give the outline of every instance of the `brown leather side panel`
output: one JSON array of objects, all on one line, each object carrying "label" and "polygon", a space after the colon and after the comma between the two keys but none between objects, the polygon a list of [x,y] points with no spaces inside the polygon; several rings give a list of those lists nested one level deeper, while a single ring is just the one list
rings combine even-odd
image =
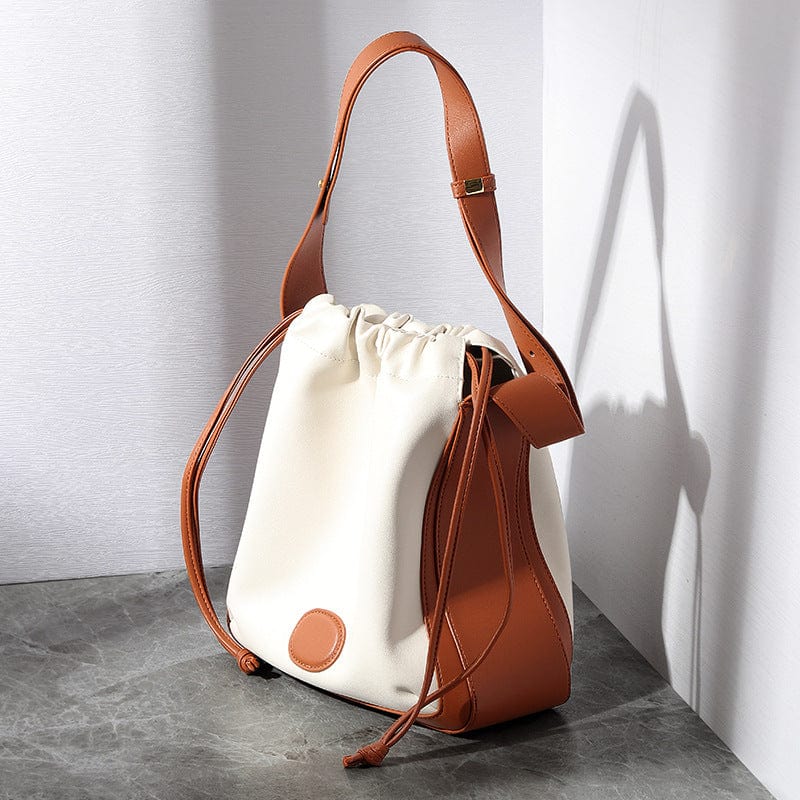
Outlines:
[{"label": "brown leather side panel", "polygon": [[[445,696],[439,714],[424,720],[423,724],[452,732],[474,729],[553,707],[569,698],[572,639],[568,615],[539,547],[532,518],[528,477],[529,444],[501,409],[490,405],[487,420],[494,440],[489,453],[483,443],[467,501],[448,602],[446,635],[441,638],[438,667],[440,684],[452,678],[479,656],[502,619],[508,594],[499,539],[499,526],[487,459],[494,458],[502,477],[514,565],[513,603],[507,624],[488,657],[473,675]],[[472,410],[468,401],[464,401],[452,442],[432,483],[425,520],[422,567],[423,610],[428,620],[436,594],[438,567],[446,534],[458,470],[449,466],[461,464],[465,436]]]},{"label": "brown leather side panel", "polygon": [[493,393],[493,400],[515,424],[531,445],[539,448],[577,436],[584,431],[583,423],[564,391],[546,374],[536,372],[507,381],[496,387]]},{"label": "brown leather side panel", "polygon": [[[462,463],[471,414],[471,408],[462,402],[454,428],[432,480],[427,499],[423,523],[421,562],[421,587],[423,614],[429,631],[438,587],[441,562],[441,553],[447,533],[448,517],[443,518],[443,505],[449,501],[451,509],[459,470]],[[474,701],[471,683],[468,679],[441,697],[438,713],[430,716],[420,716],[418,723],[453,733],[466,730],[473,716]],[[446,612],[446,623],[441,636],[437,661],[437,685],[442,685],[460,672],[465,667],[449,618]]]}]

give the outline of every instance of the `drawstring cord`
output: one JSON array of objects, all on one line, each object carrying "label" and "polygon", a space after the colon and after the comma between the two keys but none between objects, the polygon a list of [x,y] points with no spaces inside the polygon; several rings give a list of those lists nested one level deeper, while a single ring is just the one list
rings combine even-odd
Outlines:
[{"label": "drawstring cord", "polygon": [[199,498],[199,488],[204,471],[222,431],[244,390],[259,367],[282,342],[290,325],[300,313],[300,310],[286,317],[267,334],[248,357],[230,384],[200,435],[187,463],[182,483],[181,500],[181,522],[183,551],[191,587],[203,616],[221,645],[236,659],[239,666],[245,673],[253,673],[260,665],[260,659],[248,649],[237,642],[222,625],[215,611],[207,586],[203,564],[200,537]]},{"label": "drawstring cord", "polygon": [[[441,572],[431,624],[425,670],[422,685],[417,702],[397,719],[377,741],[361,747],[356,753],[343,757],[344,767],[365,766],[379,766],[389,751],[412,727],[425,707],[441,697],[468,678],[483,662],[504,630],[510,615],[514,587],[513,564],[505,494],[494,437],[485,422],[492,372],[492,357],[488,348],[481,348],[480,368],[471,354],[466,354],[472,373],[473,411],[443,554]],[[502,619],[480,655],[457,675],[435,691],[430,692],[444,622],[456,551],[465,505],[473,475],[475,462],[481,440],[486,450],[493,493],[498,516],[499,532],[507,590],[506,603]]]},{"label": "drawstring cord", "polygon": [[[471,390],[473,410],[442,557],[440,576],[429,635],[429,642],[423,681],[417,702],[394,722],[379,739],[343,759],[344,767],[363,765],[379,766],[391,748],[408,732],[426,706],[440,698],[470,676],[486,659],[507,624],[513,597],[513,567],[506,501],[496,444],[491,429],[485,423],[491,385],[492,359],[489,349],[481,348],[481,366],[470,352],[466,357],[471,370]],[[498,520],[498,526],[507,590],[505,609],[501,621],[478,657],[444,685],[430,693],[443,627],[454,563],[466,499],[469,493],[480,442],[485,446]],[[201,477],[223,427],[252,376],[261,364],[284,338],[287,329],[299,311],[277,325],[254,350],[231,383],[201,435],[187,465],[182,492],[182,522],[184,550],[192,588],[207,622],[225,649],[236,657],[243,671],[252,672],[259,666],[259,659],[233,639],[221,625],[211,603],[202,568],[199,534],[198,491]]]}]

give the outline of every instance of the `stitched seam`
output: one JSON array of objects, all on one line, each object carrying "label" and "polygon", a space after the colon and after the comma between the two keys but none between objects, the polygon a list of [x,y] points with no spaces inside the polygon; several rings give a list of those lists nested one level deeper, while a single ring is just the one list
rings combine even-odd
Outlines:
[{"label": "stitched seam", "polygon": [[484,138],[481,132],[476,109],[473,101],[463,81],[453,68],[448,65],[444,69],[452,69],[456,83],[469,109],[476,137],[478,141],[485,166],[484,173],[490,173],[490,168],[488,161],[488,156],[486,151]]},{"label": "stitched seam", "polygon": [[[480,129],[480,124],[477,117],[477,112],[466,87],[459,78],[457,82],[470,109],[473,125],[475,130],[475,134],[481,148],[483,159],[485,166],[485,172],[489,173],[491,170],[488,160],[488,156],[485,145],[485,141]],[[494,227],[496,231],[498,244],[502,251],[501,236],[498,211],[495,204],[493,219]],[[476,230],[474,224],[472,217],[470,216],[469,211],[464,209],[473,231]],[[483,243],[476,234],[476,239],[483,250],[484,248]]]},{"label": "stitched seam", "polygon": [[[469,676],[461,682],[466,685],[470,697],[471,703],[470,713],[466,723],[463,727],[468,727],[475,718],[477,714],[477,698],[472,681],[472,676]],[[460,638],[454,624],[448,614],[446,617],[449,629],[453,636],[455,641],[462,667],[465,671],[467,667],[465,651]]]},{"label": "stitched seam", "polygon": [[533,347],[534,350],[538,352],[539,356],[544,358],[546,370],[548,372],[557,380],[561,377],[561,373],[552,358],[546,350],[532,334],[528,330],[523,328],[522,332],[527,340]]},{"label": "stitched seam", "polygon": [[[386,61],[403,52],[416,51],[433,60],[435,66],[437,62],[445,69],[455,70],[438,55],[434,55],[422,45],[401,45],[370,64],[366,69],[363,79],[354,87],[351,99],[342,115],[342,129],[339,145],[340,156],[337,160],[337,171],[341,161],[341,155],[344,145],[344,132],[358,96],[363,86],[372,74]],[[460,77],[456,74],[456,83],[467,103],[486,168],[484,172],[491,173],[484,141],[481,132],[474,103]],[[525,339],[544,358],[546,367],[557,381],[560,377],[560,372],[547,352],[523,325],[520,331]],[[445,111],[445,131],[451,172],[457,181],[461,180],[456,169],[453,153],[451,130],[449,119],[449,105],[443,93],[442,98]],[[499,242],[501,240],[498,214],[495,208],[494,223]],[[322,266],[322,237],[320,237],[319,262],[324,286],[324,270]],[[474,222],[468,210],[462,208],[471,228],[475,232]],[[348,72],[340,94],[340,108],[344,97],[344,91],[350,72]],[[479,236],[475,235],[476,240],[485,253],[483,242]],[[329,202],[332,191],[331,186],[326,204]],[[391,35],[379,36],[379,41]]]},{"label": "stitched seam", "polygon": [[[207,587],[204,576],[200,576],[198,561],[195,552],[194,544],[187,547],[192,570],[196,583],[202,587],[202,591],[200,599],[203,606],[215,620],[217,618],[217,625],[224,635],[228,635],[219,623],[214,610],[207,595]],[[185,522],[187,527],[187,531],[191,531],[190,514],[191,492],[189,482],[187,482],[184,493],[186,499],[185,516]],[[189,457],[196,462],[201,448],[199,440]]]},{"label": "stitched seam", "polygon": [[[544,362],[544,370],[549,373],[556,382],[560,381],[561,373],[550,355],[545,348],[527,328],[521,314],[516,310],[505,292],[490,269],[490,284],[498,295],[501,305],[506,310],[506,304],[510,313],[515,316],[520,324],[519,331],[532,349],[536,351]],[[469,231],[477,243],[480,251],[485,253],[485,247],[481,238],[478,234],[472,215],[464,203],[460,203],[459,206],[462,213],[468,223]],[[499,242],[500,238],[499,219],[495,208],[494,218]]]},{"label": "stitched seam", "polygon": [[[506,528],[504,535],[508,552],[511,559],[509,580],[510,588],[510,595],[512,599],[512,609],[515,583],[515,575],[513,567],[513,544],[511,538],[511,522],[510,511],[506,495],[507,494],[501,465],[497,451],[497,445],[494,435],[491,430],[491,425],[487,423],[487,430],[489,434],[489,438],[490,446],[487,450],[487,458],[491,457],[494,462],[500,482],[500,498],[503,508],[504,518],[506,522]],[[486,655],[487,660],[491,657],[491,652]]]},{"label": "stitched seam", "polygon": [[[537,438],[532,434],[528,428],[512,410],[506,402],[495,393],[493,400],[526,435],[531,443],[538,447],[535,440]],[[574,421],[580,426],[580,422],[571,404],[567,401],[566,406]],[[560,393],[560,391],[556,386],[554,388]],[[545,378],[549,380],[546,376],[540,376]],[[557,441],[564,441],[562,439]]]},{"label": "stitched seam", "polygon": [[320,285],[323,291],[327,291],[327,285],[324,272],[323,252],[324,242],[324,237],[325,229],[323,220],[325,219],[324,212],[321,220],[322,228],[320,232],[318,250],[318,266],[320,281]]},{"label": "stitched seam", "polygon": [[[198,555],[195,551],[195,543],[190,535],[191,544],[186,544],[193,575],[197,584],[201,589],[201,596],[198,598],[213,620],[212,628],[223,647],[236,657],[241,651],[236,651],[235,647],[238,642],[223,629],[211,604],[204,575],[200,572]],[[193,479],[191,482],[186,482],[184,493],[186,499],[185,516],[186,530],[191,533],[191,523],[190,508],[192,496],[191,487],[199,488]],[[190,459],[195,462],[192,472],[194,476],[200,451],[202,449],[200,440],[198,440],[190,455]],[[199,520],[197,530],[197,541],[199,544]],[[205,436],[203,444],[207,442],[209,437]],[[229,642],[223,641],[229,637]],[[221,632],[223,639],[219,639]],[[232,649],[225,645],[232,645]]]},{"label": "stitched seam", "polygon": [[310,671],[322,671],[335,662],[341,653],[344,644],[345,636],[345,632],[343,624],[339,618],[334,614],[324,609],[314,609],[305,613],[300,619],[297,624],[298,625],[306,618],[313,614],[321,614],[325,616],[335,624],[337,631],[337,635],[332,653],[322,661],[315,664],[308,662],[297,656],[291,641],[291,636],[289,642],[289,651],[292,661],[298,665]]},{"label": "stitched seam", "polygon": [[[445,616],[457,653],[462,669],[466,669],[466,658],[462,642],[449,615],[446,611]],[[476,700],[470,678],[467,678],[463,683],[466,685],[473,707],[470,712],[467,725],[471,722],[474,717],[474,705]],[[443,508],[443,503],[439,502],[438,509],[436,527],[434,535],[434,541],[435,545],[437,541],[436,533],[443,528],[442,518]],[[448,478],[452,477],[452,463],[448,463],[446,473],[442,481],[442,487],[444,487]],[[465,422],[462,416],[460,423],[459,438],[460,438]],[[458,441],[455,441],[453,449],[453,456],[457,450]],[[438,546],[436,549],[438,554]]]},{"label": "stitched seam", "polygon": [[[480,130],[480,126],[477,117],[477,112],[466,88],[459,79],[457,82],[470,109],[475,133],[482,151],[483,160],[486,167],[484,172],[490,173],[490,167],[483,137]],[[461,208],[467,220],[481,251],[485,253],[485,247],[479,235],[466,203],[459,203]],[[502,248],[498,212],[495,204],[493,222],[497,235],[498,246]],[[538,343],[523,325],[522,330],[524,336],[535,348],[539,349]],[[558,376],[559,372],[545,350],[545,360],[552,370],[554,375]],[[450,137],[448,128],[448,151],[450,148]],[[454,177],[459,177],[453,168]],[[451,156],[451,164],[453,163]],[[445,100],[446,110],[447,105]]]},{"label": "stitched seam", "polygon": [[[480,129],[480,124],[477,117],[477,112],[466,87],[459,78],[457,83],[470,110],[474,131],[480,147],[485,167],[484,172],[490,173],[491,171],[485,146],[485,142]],[[467,219],[481,250],[485,253],[485,248],[483,242],[477,234],[473,219],[465,203],[463,203],[460,205]],[[502,248],[498,212],[495,204],[494,213],[494,226],[497,233],[498,246]],[[450,145],[450,139],[448,130],[448,148]],[[458,177],[453,169],[455,177]]]},{"label": "stitched seam", "polygon": [[[453,640],[462,669],[466,669],[466,658],[461,640],[446,607],[445,609],[445,620]],[[468,727],[475,717],[478,702],[470,678],[466,678],[463,682],[466,687],[470,700],[470,713],[466,723],[461,727]],[[440,483],[438,500],[441,501],[441,491],[452,473],[452,454],[442,475],[442,479]],[[433,534],[433,544],[436,545],[436,533],[442,522],[442,503],[437,501],[438,511],[436,525]],[[457,440],[460,436],[464,423],[459,414],[459,423],[458,435],[453,444],[453,453],[456,449]],[[445,694],[441,699],[442,703],[441,707],[443,711]],[[441,644],[441,633],[438,640]]]},{"label": "stitched seam", "polygon": [[[437,62],[445,69],[455,70],[438,55],[433,55],[421,45],[402,45],[368,66],[363,79],[356,85],[352,93],[352,99],[347,105],[343,118],[342,134],[346,130],[348,121],[362,87],[374,71],[386,61],[402,52],[417,51],[434,61],[434,70]],[[456,84],[467,102],[475,132],[482,154],[486,173],[490,173],[490,167],[483,137],[480,130],[476,109],[463,82],[456,72]],[[560,372],[550,356],[523,324],[520,331],[525,339],[544,359],[546,368],[557,381],[560,377]],[[442,97],[445,113],[445,132],[451,172],[457,182],[461,180],[454,161],[449,110],[449,105],[443,93]],[[460,204],[472,231],[476,231],[473,219],[464,204]],[[494,223],[499,243],[501,238],[498,214],[495,207]],[[340,155],[336,165],[341,164],[341,154],[344,144],[344,136],[339,145]],[[485,253],[484,243],[476,233],[475,239]],[[344,84],[340,96],[340,107],[344,96]],[[320,245],[320,265],[322,257],[322,250]]]},{"label": "stitched seam", "polygon": [[[519,330],[523,337],[544,360],[544,367],[557,381],[561,376],[561,374],[547,351],[527,329],[519,313],[511,308],[511,301],[494,278],[494,283],[497,283],[496,291],[501,295],[500,301],[502,306],[504,299],[509,305],[509,311],[518,318],[521,325]],[[467,219],[471,234],[473,235],[481,251],[485,253],[485,247],[481,238],[478,234],[473,218],[465,204],[461,204],[460,207],[463,214]],[[495,219],[498,235],[498,241],[500,240],[499,221],[495,212]]]},{"label": "stitched seam", "polygon": [[[313,352],[322,357],[335,362],[344,364],[353,363],[360,363],[360,359],[341,359],[317,349],[300,337],[295,334],[292,341],[300,343]],[[416,382],[421,379],[418,377],[404,377],[388,371],[382,371],[376,374],[371,373],[361,370],[359,374],[364,377],[375,379],[382,377],[391,377],[404,382]],[[431,379],[439,379],[459,382],[462,378],[449,375],[433,375],[427,376]]]},{"label": "stitched seam", "polygon": [[[429,527],[434,523],[431,518],[432,512],[432,506],[439,504],[439,495],[447,463],[444,459],[447,447],[442,455],[442,463],[435,473],[431,487],[432,491],[430,501],[426,503],[423,520],[423,534],[421,560],[421,586],[422,592],[421,603],[423,607],[423,619],[430,641],[430,634],[425,616],[429,583],[427,575],[429,559],[428,550],[435,547],[436,530]],[[425,718],[434,718],[442,714],[444,710],[444,696],[439,700],[437,712],[425,716]],[[435,665],[438,685],[442,685],[441,680],[441,671],[438,656]],[[432,530],[430,538],[430,548],[425,546],[425,530]]]},{"label": "stitched seam", "polygon": [[[458,414],[455,425],[451,447],[444,464],[436,491],[436,502],[437,510],[435,527],[432,528],[431,545],[434,555],[438,552],[437,541],[437,533],[441,525],[442,505],[441,501],[443,488],[451,474],[452,461],[464,423],[462,413]],[[462,668],[465,666],[463,649],[458,636],[451,621],[449,613],[445,609],[445,619],[453,640]],[[424,592],[428,594],[427,569],[427,561],[428,555],[427,550],[422,552],[424,561],[423,572]],[[440,698],[440,708],[435,714],[425,718],[433,718],[442,714],[445,707],[445,695]],[[441,668],[437,658],[436,663],[437,676],[440,686],[447,682],[442,679]],[[471,701],[475,700],[469,680],[468,678],[465,682]],[[468,722],[474,717],[471,712]]]},{"label": "stitched seam", "polygon": [[302,344],[308,349],[322,357],[335,362],[344,364],[349,363],[359,363],[359,359],[342,359],[328,353],[324,352],[313,346],[306,341],[295,332],[293,334],[292,341]]},{"label": "stitched seam", "polygon": [[[465,86],[453,67],[446,62],[440,55],[422,45],[415,45],[405,44],[381,56],[379,60],[370,64],[365,71],[364,77],[356,86],[352,94],[352,99],[347,106],[342,121],[346,121],[352,113],[358,95],[361,89],[373,72],[387,60],[403,52],[416,51],[428,57],[433,63],[435,70],[437,64],[443,68],[453,72],[458,86],[467,102],[480,146],[487,173],[490,171],[485,146],[480,135],[480,131],[477,121],[476,111]],[[452,146],[451,127],[449,123],[449,105],[443,92],[442,97],[445,113],[445,130],[449,160],[453,176],[458,180],[458,174],[452,152]],[[344,94],[344,86],[340,98],[340,107]],[[342,141],[339,146],[340,152],[343,148]],[[439,80],[441,90],[441,80]]]},{"label": "stitched seam", "polygon": [[532,497],[530,491],[529,475],[530,469],[530,455],[529,448],[523,448],[528,450],[527,455],[527,469],[524,468],[525,457],[524,453],[521,459],[519,468],[520,472],[520,480],[525,497],[527,512],[538,553],[544,565],[547,578],[556,595],[559,599],[559,603],[566,619],[570,618],[562,595],[554,579],[538,539],[538,535],[533,517],[532,502]]},{"label": "stitched seam", "polygon": [[[334,133],[339,131],[339,135],[335,140],[339,144],[333,148],[326,169],[326,174],[330,170],[333,158],[336,158],[335,170],[331,174],[330,183],[322,212],[327,216],[327,211],[332,195],[333,187],[341,165],[347,128],[358,96],[361,90],[369,78],[382,64],[398,54],[411,50],[424,51],[421,45],[405,45],[401,44],[388,52],[380,54],[369,63],[363,70],[363,76],[355,85],[351,91],[349,102],[343,107],[343,102],[345,98],[345,90],[355,66],[354,61],[347,73],[343,82],[338,105],[337,123]],[[394,35],[394,32],[383,35],[373,42],[373,45]],[[322,278],[324,286],[324,269],[322,265],[322,241],[319,255]]]},{"label": "stitched seam", "polygon": [[[448,157],[451,168],[451,173],[456,180],[460,180],[453,155],[449,107],[445,94],[441,92],[445,113],[445,133],[447,145]],[[442,88],[441,80],[439,80],[440,92]],[[436,71],[435,64],[433,69]],[[439,77],[437,71],[437,79]]]},{"label": "stitched seam", "polygon": [[[478,456],[479,446],[476,447],[468,464],[467,472],[465,475],[465,483],[471,490],[475,464]],[[448,625],[451,629],[456,641],[462,663],[462,667],[466,668],[464,651],[455,628],[448,618]],[[456,519],[459,520],[459,526],[460,526],[467,500],[470,492],[466,491],[463,496],[459,505]],[[447,578],[444,591],[449,595],[450,587],[455,570],[455,560]],[[471,696],[475,702],[474,690],[470,683],[470,678],[466,678],[464,681],[467,685]],[[475,708],[473,705],[470,715],[468,723],[474,718],[475,712]],[[473,415],[477,412],[473,407]],[[477,435],[481,435],[478,430]]]},{"label": "stitched seam", "polygon": [[[497,445],[494,435],[491,431],[491,426],[487,426],[490,434],[491,452],[487,451],[487,456],[491,456],[495,464],[497,472],[501,479],[501,490],[500,497],[503,507],[504,517],[507,522],[511,519],[509,506],[507,501],[505,483],[502,479],[503,473],[497,450]],[[506,525],[505,537],[509,548],[509,552],[513,553],[510,537],[510,525]],[[514,582],[514,574],[512,569],[511,576],[511,581]]]},{"label": "stitched seam", "polygon": [[[196,526],[192,525],[192,507],[197,507],[192,502],[193,491],[199,490],[199,481],[202,476],[196,477],[200,452],[213,437],[214,430],[222,430],[215,424],[196,443],[190,454],[189,461],[193,462],[191,480],[185,481],[183,493],[185,500],[184,524],[186,533],[185,547],[192,573],[199,591],[199,597],[190,581],[190,587],[200,607],[208,612],[206,620],[220,643],[230,654],[238,659],[243,653],[251,652],[240,643],[223,628],[211,603],[204,574],[200,568],[199,555],[200,539],[199,516]],[[279,328],[274,340],[266,347],[266,352],[258,358],[250,371],[250,376],[276,348],[284,340],[286,331],[289,326]],[[242,392],[249,380],[249,376],[242,387]]]},{"label": "stitched seam", "polygon": [[[337,172],[341,161],[341,155],[344,145],[344,135],[358,96],[369,77],[384,63],[400,53],[416,51],[429,58],[433,63],[435,70],[437,62],[446,69],[455,70],[451,65],[447,64],[441,55],[431,50],[429,46],[418,44],[401,44],[387,53],[381,54],[366,67],[363,77],[355,86],[351,93],[351,97],[342,115],[342,131],[338,148],[340,156],[337,160]],[[442,93],[443,102],[445,109],[445,128],[448,147],[448,156],[451,166],[452,175],[457,175],[452,154],[452,145],[448,122],[449,117],[447,100]],[[344,98],[344,90],[350,75],[349,70],[343,84],[339,103],[340,109]],[[457,83],[469,101],[469,97],[456,72]],[[488,161],[486,156],[485,147],[481,145],[483,156],[488,168]],[[476,112],[470,101],[472,117],[474,121]],[[385,38],[388,34],[379,38],[379,40]],[[329,190],[328,199],[332,196]]]},{"label": "stitched seam", "polygon": [[[544,604],[554,632],[558,641],[565,666],[568,686],[571,692],[571,673],[569,660],[567,656],[565,644],[561,636],[549,603],[538,580],[527,548],[522,530],[521,519],[517,519],[517,527],[522,548],[531,576]],[[551,582],[553,581],[552,576],[539,546],[533,517],[529,484],[525,490],[523,483],[528,484],[528,481],[522,481],[523,466],[525,462],[525,454],[530,458],[529,446],[523,439],[518,462],[516,480],[516,488],[518,497],[521,488],[524,494],[523,498],[527,504],[527,512],[538,554],[541,558]],[[556,593],[560,599],[560,593],[556,590]]]},{"label": "stitched seam", "polygon": [[508,406],[495,395],[494,401],[507,415],[524,433],[530,443],[538,446],[536,438],[529,430],[526,425],[522,422],[514,412],[512,412]]},{"label": "stitched seam", "polygon": [[[483,138],[477,116],[477,112],[466,88],[458,79],[457,83],[470,110],[475,134],[480,146],[485,167],[484,172],[489,173],[490,168]],[[466,203],[460,203],[461,209],[468,221],[470,228],[481,251],[485,253],[485,247],[479,235]],[[501,240],[498,214],[495,204],[494,215],[494,224],[497,235],[499,247]],[[446,124],[448,145],[448,151],[450,151],[451,145],[449,128]],[[453,173],[458,181],[459,178],[453,165]],[[447,112],[447,104],[445,99],[445,108]],[[451,155],[451,165],[454,163]]]}]

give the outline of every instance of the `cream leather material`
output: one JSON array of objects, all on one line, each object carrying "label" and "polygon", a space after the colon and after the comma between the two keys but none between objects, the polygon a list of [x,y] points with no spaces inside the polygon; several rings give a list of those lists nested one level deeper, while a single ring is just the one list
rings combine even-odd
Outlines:
[{"label": "cream leather material", "polygon": [[[461,398],[465,349],[468,343],[488,347],[510,364],[516,376],[521,373],[504,344],[470,326],[427,326],[407,314],[388,314],[372,304],[346,309],[327,294],[312,298],[289,327],[282,350],[244,526],[229,585],[227,602],[234,638],[274,667],[321,688],[388,709],[404,710],[417,701],[428,645],[420,598],[420,556],[424,506],[431,479],[454,423]],[[533,498],[537,531],[545,557],[554,561],[550,568],[571,613],[571,585],[561,509],[548,453],[539,450],[531,457]],[[312,608],[325,608],[340,616],[347,630],[340,658],[322,672],[306,672],[289,658],[288,640],[299,619]]]},{"label": "cream leather material", "polygon": [[558,488],[550,454],[547,448],[530,448],[529,476],[534,526],[542,553],[566,607],[571,627],[574,631],[572,580],[567,536]]}]

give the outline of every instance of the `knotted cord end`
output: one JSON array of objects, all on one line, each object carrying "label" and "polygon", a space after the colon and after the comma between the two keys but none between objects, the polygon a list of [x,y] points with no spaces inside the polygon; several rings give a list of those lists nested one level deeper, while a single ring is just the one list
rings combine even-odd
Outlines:
[{"label": "knotted cord end", "polygon": [[246,674],[253,674],[260,666],[260,660],[251,651],[244,650],[238,657],[237,662],[240,669]]},{"label": "knotted cord end", "polygon": [[359,749],[355,754],[344,756],[342,760],[345,768],[360,766],[380,766],[389,750],[389,746],[379,740]]}]

